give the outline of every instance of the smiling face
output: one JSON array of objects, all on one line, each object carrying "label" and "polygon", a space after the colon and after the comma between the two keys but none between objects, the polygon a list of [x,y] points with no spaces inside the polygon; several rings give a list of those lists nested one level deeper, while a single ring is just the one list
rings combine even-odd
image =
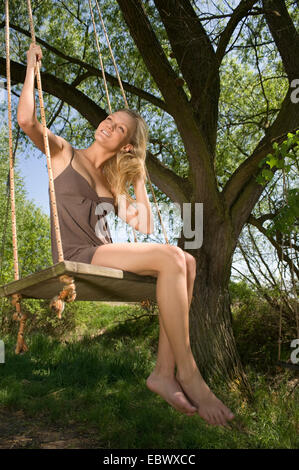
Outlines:
[{"label": "smiling face", "polygon": [[100,143],[106,150],[117,153],[121,150],[129,151],[133,149],[133,145],[130,143],[131,139],[134,134],[136,126],[135,120],[125,112],[119,111],[108,115],[106,119],[101,122],[95,132],[95,137],[96,141]]}]

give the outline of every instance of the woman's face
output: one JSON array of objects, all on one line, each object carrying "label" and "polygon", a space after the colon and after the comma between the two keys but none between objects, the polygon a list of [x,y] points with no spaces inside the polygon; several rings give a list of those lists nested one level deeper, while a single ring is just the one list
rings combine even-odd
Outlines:
[{"label": "woman's face", "polygon": [[125,112],[119,111],[108,115],[106,119],[101,122],[95,132],[95,137],[96,141],[100,143],[107,151],[111,151],[116,153],[122,149],[128,151],[133,149],[133,145],[129,143],[135,131],[136,124],[134,119]]}]

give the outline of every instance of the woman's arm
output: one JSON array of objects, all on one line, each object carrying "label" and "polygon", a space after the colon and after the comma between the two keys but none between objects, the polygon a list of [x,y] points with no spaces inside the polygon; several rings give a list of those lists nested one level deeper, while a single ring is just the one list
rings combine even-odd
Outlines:
[{"label": "woman's arm", "polygon": [[[145,234],[153,233],[153,218],[152,214],[149,200],[147,194],[144,179],[140,177],[133,185],[136,197],[136,201],[134,203],[130,203],[123,195],[120,195],[117,202],[117,213],[118,217],[135,229]],[[134,206],[137,202],[137,207]],[[114,194],[113,190],[110,191]]]},{"label": "woman's arm", "polygon": [[135,182],[134,187],[135,196],[136,194],[137,212],[138,223],[136,229],[141,232],[148,234],[153,233],[154,230],[153,217],[149,200],[143,177],[139,177]]},{"label": "woman's arm", "polygon": [[[35,78],[35,69],[37,60],[41,61],[42,55],[41,48],[33,43],[32,42],[29,49],[27,52],[27,66],[26,75],[18,105],[17,114],[17,120],[19,125],[22,129],[39,149],[45,154],[45,151],[43,137],[43,126],[37,119],[35,101],[35,90],[34,86]],[[54,134],[47,128],[48,139],[51,157],[55,156],[63,150],[66,140]]]}]

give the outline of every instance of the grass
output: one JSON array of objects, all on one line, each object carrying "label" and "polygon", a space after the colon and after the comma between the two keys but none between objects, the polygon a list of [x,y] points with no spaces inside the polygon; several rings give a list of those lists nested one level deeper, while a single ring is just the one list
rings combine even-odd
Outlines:
[{"label": "grass", "polygon": [[[158,318],[154,316],[140,318],[136,321],[127,321],[136,311],[133,306],[111,307],[107,304],[90,303],[89,308],[78,308],[75,321],[76,329],[59,339],[44,333],[32,333],[25,338],[30,349],[26,354],[18,356],[14,353],[16,334],[4,337],[6,362],[0,365],[0,406],[13,411],[22,410],[29,417],[39,417],[49,424],[78,425],[83,430],[91,426],[97,429],[103,449],[126,448],[209,449],[298,448],[299,394],[294,371],[285,371],[267,376],[248,365],[246,369],[254,392],[254,400],[251,404],[241,395],[236,384],[219,384],[213,390],[234,412],[237,417],[236,423],[230,430],[209,426],[198,416],[188,417],[176,411],[161,398],[147,389],[145,383],[155,364],[158,340]],[[68,304],[63,316],[72,308]]]}]

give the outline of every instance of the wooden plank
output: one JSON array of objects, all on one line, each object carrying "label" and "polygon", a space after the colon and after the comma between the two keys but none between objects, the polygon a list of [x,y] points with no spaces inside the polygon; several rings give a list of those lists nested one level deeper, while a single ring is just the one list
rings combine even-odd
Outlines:
[{"label": "wooden plank", "polygon": [[49,299],[58,294],[62,287],[62,283],[59,280],[59,275],[66,274],[73,276],[75,280],[77,296],[77,300],[127,301],[138,302],[148,298],[156,302],[156,278],[151,276],[143,276],[129,272],[102,266],[99,266],[65,260],[41,271],[31,274],[20,280],[11,282],[5,285],[0,287],[0,297],[8,296],[18,292],[25,298],[32,298]]}]

